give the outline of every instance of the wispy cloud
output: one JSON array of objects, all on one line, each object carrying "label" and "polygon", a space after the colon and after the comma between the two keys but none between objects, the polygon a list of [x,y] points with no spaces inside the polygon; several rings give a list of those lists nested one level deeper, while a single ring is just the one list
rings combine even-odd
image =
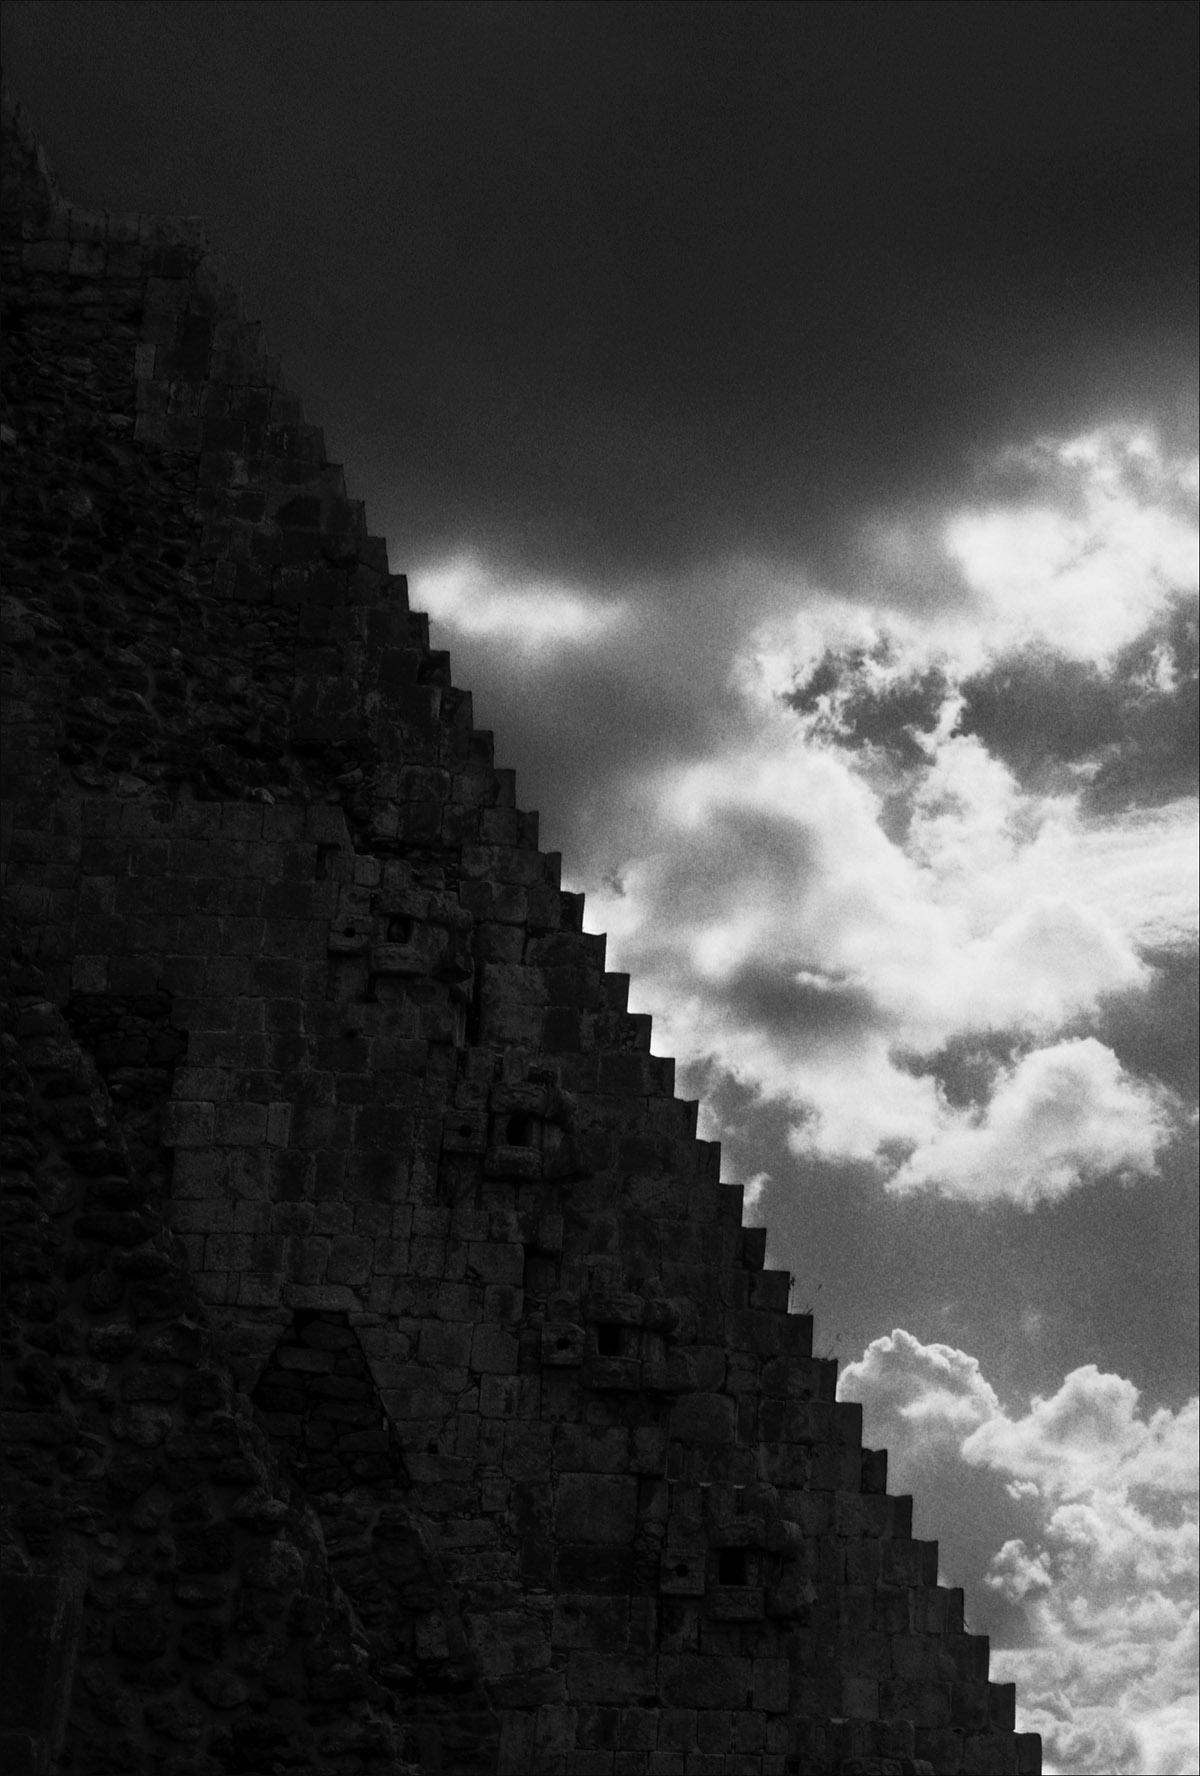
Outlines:
[{"label": "wispy cloud", "polygon": [[[975,1357],[948,1345],[923,1343],[904,1330],[875,1340],[841,1375],[840,1397],[861,1400],[872,1437],[884,1434],[892,1460],[890,1485],[908,1485],[914,1478],[959,1497],[980,1519],[961,1528],[959,1547],[943,1544],[942,1555],[1006,1607],[1005,1647],[993,1643],[992,1674],[999,1681],[1017,1680],[1024,1729],[1042,1732],[1049,1767],[1067,1776],[1153,1770],[1171,1776],[1196,1770],[1197,1529],[1195,1451],[1200,1402],[1146,1412],[1132,1382],[1088,1364],[1069,1373],[1055,1393],[1007,1412]],[[989,1470],[1002,1483],[1001,1506],[975,1482],[964,1487],[963,1467]],[[970,1543],[990,1551],[986,1572],[963,1572]]]},{"label": "wispy cloud", "polygon": [[412,603],[452,633],[500,639],[507,653],[555,653],[589,644],[631,620],[627,602],[597,597],[570,586],[508,579],[475,556],[462,555],[421,568],[409,575]]}]

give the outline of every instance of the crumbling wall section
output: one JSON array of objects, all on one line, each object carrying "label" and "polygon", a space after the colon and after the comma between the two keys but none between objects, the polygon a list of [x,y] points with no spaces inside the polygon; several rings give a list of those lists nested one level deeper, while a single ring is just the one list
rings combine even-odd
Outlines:
[{"label": "crumbling wall section", "polygon": [[[165,1211],[173,1190],[174,1150],[163,1138],[163,1114],[202,1037],[188,996],[234,935],[201,917],[214,883],[176,882],[194,930],[179,940],[160,828],[126,824],[145,800],[229,793],[270,798],[252,725],[271,731],[270,671],[290,690],[295,642],[223,617],[195,452],[182,451],[185,350],[154,361],[164,311],[179,337],[209,328],[208,371],[223,305],[197,225],[77,211],[63,203],[22,118],[6,106],[4,277],[4,851],[5,855],[4,1222],[4,1753],[12,1770],[223,1772],[278,1766],[352,1772],[416,1768],[429,1732],[457,1768],[493,1767],[496,1730],[435,1546],[398,1489],[362,1508],[350,1473],[339,1476],[342,1521],[362,1516],[372,1560],[390,1572],[385,1612],[353,1575],[346,1532],[333,1539],[279,1442],[239,1389]],[[257,384],[283,425],[299,414],[293,399]],[[340,1412],[361,1382],[336,1374],[329,1405]],[[229,351],[219,367],[243,391],[246,365]],[[378,1398],[362,1411],[379,1437]]]}]

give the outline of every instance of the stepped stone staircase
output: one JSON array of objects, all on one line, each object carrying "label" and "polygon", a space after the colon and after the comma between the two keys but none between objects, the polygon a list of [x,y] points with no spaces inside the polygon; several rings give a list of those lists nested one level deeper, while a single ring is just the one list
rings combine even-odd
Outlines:
[{"label": "stepped stone staircase", "polygon": [[788,1312],[788,1275],[764,1269],[764,1230],[742,1227],[742,1191],[719,1182],[719,1158],[612,972],[493,750],[388,560],[193,221],[80,210],[64,201],[19,108],[6,104],[4,204],[6,521],[4,746],[6,1230],[3,1746],[7,1770],[94,1776],[426,1772],[561,1776],[1035,1776],[1040,1743],[1014,1731],[1013,1687],[988,1683],[988,1642],[964,1629],[961,1593],[938,1586],[936,1545],[911,1538],[911,1500],[886,1493],[886,1456],[862,1447],[860,1407],[835,1400],[836,1364],[813,1356],[810,1318]]}]

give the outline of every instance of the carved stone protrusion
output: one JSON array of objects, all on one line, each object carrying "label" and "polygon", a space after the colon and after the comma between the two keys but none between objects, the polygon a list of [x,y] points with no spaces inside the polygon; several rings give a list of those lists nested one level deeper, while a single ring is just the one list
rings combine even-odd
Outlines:
[{"label": "carved stone protrusion", "polygon": [[577,1366],[584,1361],[586,1334],[584,1326],[569,1320],[548,1320],[541,1326],[541,1360],[544,1366],[560,1367]]}]

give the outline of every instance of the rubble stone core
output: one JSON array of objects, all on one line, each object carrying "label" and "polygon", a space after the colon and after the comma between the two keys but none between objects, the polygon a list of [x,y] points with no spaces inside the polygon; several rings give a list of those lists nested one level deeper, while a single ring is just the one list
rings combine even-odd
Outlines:
[{"label": "rubble stone core", "polygon": [[988,1683],[988,1641],[964,1630],[961,1593],[937,1585],[937,1546],[911,1538],[911,1501],[886,1493],[886,1456],[862,1447],[860,1407],[835,1401],[836,1364],[813,1356],[810,1318],[788,1312],[789,1276],[764,1269],[764,1245],[661,1057],[559,875],[420,616],[211,253],[197,221],[79,210],[63,200],[20,111],[6,104],[3,238],[7,511],[4,537],[5,1193],[4,1769],[67,1776],[398,1775],[599,1776],[1036,1776],[1039,1740],[1013,1732],[1013,1687]]}]

